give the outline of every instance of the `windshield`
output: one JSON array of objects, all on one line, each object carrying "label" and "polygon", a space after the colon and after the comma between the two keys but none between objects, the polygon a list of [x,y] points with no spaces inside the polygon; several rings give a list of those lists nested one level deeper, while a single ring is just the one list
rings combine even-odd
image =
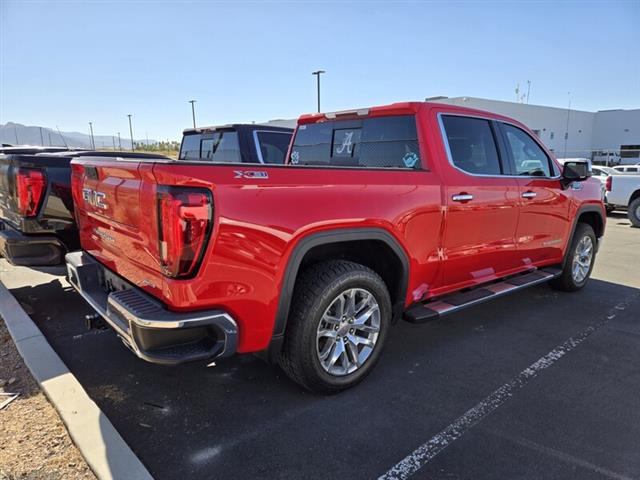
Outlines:
[{"label": "windshield", "polygon": [[178,159],[183,160],[207,161],[215,163],[238,163],[242,162],[237,132],[233,131],[220,131],[222,132],[186,134],[183,139]]}]

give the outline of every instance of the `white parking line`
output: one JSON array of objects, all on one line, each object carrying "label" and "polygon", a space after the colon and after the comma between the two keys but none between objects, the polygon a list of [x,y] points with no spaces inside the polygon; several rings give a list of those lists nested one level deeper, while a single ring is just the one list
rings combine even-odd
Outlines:
[{"label": "white parking line", "polygon": [[548,368],[579,345],[590,336],[603,327],[616,316],[617,311],[623,310],[640,297],[639,293],[635,293],[619,303],[608,312],[603,320],[584,329],[580,333],[561,344],[529,366],[513,379],[500,387],[473,407],[443,430],[424,443],[379,478],[379,480],[387,480],[406,479],[415,473],[482,419],[497,409],[540,372]]}]

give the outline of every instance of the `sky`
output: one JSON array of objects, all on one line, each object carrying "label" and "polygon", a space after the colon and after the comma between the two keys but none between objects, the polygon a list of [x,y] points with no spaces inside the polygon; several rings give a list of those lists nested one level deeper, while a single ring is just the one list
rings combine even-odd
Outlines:
[{"label": "sky", "polygon": [[0,0],[0,123],[12,122],[85,132],[91,120],[96,136],[128,132],[127,114],[132,114],[135,138],[176,139],[192,124],[190,99],[196,99],[196,119],[199,126],[296,117],[316,110],[316,84],[311,72],[322,68],[322,111],[333,111],[438,96],[470,96],[515,102],[517,84],[523,92],[531,80],[530,104],[566,107],[570,98],[573,109],[590,110],[640,108],[640,0],[596,2],[450,1],[331,1],[319,2],[287,1],[56,1]]}]

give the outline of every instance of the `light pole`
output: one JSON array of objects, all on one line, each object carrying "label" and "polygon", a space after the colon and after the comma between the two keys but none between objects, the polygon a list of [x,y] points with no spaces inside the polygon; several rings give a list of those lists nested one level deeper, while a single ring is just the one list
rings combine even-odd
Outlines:
[{"label": "light pole", "polygon": [[191,104],[192,110],[193,128],[196,128],[195,108],[195,106],[196,100],[190,100],[189,103]]},{"label": "light pole", "polygon": [[132,114],[128,114],[127,116],[128,116],[130,130],[131,146],[131,150],[134,151],[135,151],[132,128],[132,119],[131,121]]},{"label": "light pole", "polygon": [[318,70],[311,73],[317,77],[317,110],[319,114],[321,110],[320,103],[320,75],[326,73],[324,70]]},{"label": "light pole", "polygon": [[95,150],[95,143],[93,130],[92,126],[92,122],[89,122],[90,130],[91,145],[93,150]]}]

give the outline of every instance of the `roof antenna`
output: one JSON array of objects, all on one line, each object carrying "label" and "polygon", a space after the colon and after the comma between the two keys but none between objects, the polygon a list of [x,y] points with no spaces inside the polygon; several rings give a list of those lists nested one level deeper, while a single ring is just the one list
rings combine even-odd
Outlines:
[{"label": "roof antenna", "polygon": [[61,133],[57,125],[56,124],[56,128],[58,132],[62,139],[63,143],[67,149],[69,148],[64,137]]}]

